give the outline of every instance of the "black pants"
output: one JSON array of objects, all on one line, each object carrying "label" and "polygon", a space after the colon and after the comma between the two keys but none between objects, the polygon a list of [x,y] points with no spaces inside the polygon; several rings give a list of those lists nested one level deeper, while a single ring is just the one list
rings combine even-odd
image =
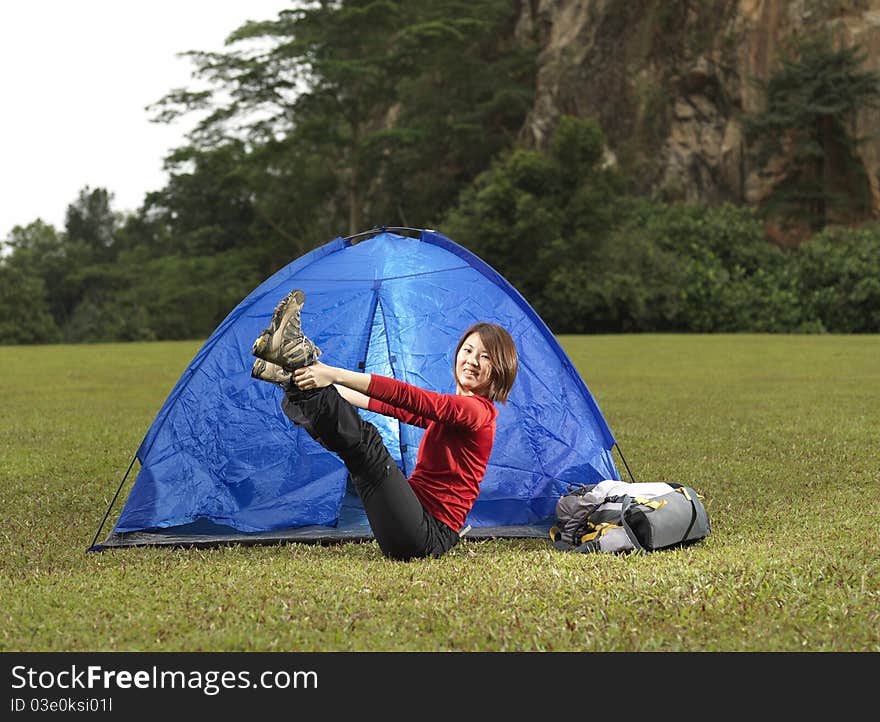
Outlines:
[{"label": "black pants", "polygon": [[345,464],[361,500],[374,535],[383,554],[391,559],[406,560],[420,557],[441,556],[458,542],[460,534],[435,518],[422,506],[405,477],[387,450],[376,427],[362,419],[355,408],[341,397],[333,385],[304,392],[292,387],[282,402],[282,411],[295,423],[305,428],[313,438],[340,457]]}]

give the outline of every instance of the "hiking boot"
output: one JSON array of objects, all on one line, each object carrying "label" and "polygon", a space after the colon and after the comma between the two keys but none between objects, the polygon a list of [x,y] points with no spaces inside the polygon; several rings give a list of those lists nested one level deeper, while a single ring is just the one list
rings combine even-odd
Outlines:
[{"label": "hiking boot", "polygon": [[275,307],[269,326],[263,330],[253,344],[252,354],[258,356],[258,348],[265,348],[271,338],[281,325],[281,318],[289,303],[293,300],[301,308],[305,299],[303,292],[299,289],[295,289],[285,296]]},{"label": "hiking boot", "polygon": [[289,388],[292,381],[292,373],[273,363],[258,358],[253,365],[251,376],[256,379],[276,384],[286,391]]},{"label": "hiking boot", "polygon": [[252,351],[254,356],[281,367],[289,372],[312,363],[321,355],[321,350],[302,334],[300,315],[301,309],[305,301],[305,294],[297,288],[289,294],[276,307],[270,327],[264,330],[254,343]]}]

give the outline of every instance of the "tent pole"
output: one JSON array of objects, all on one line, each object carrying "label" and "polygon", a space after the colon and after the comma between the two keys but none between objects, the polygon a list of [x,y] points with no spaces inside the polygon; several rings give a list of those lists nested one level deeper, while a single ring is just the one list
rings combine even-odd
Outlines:
[{"label": "tent pole", "polygon": [[123,486],[132,468],[137,457],[137,454],[135,453],[128,468],[119,485],[114,496],[107,509],[91,545],[86,551],[100,551],[104,549],[103,545],[96,545],[97,540],[102,528],[108,517],[111,510],[114,505]]},{"label": "tent pole", "polygon": [[620,447],[618,443],[615,440],[614,447],[616,448],[633,483],[635,483],[635,479],[628,465]]},{"label": "tent pole", "polygon": [[374,235],[387,231],[407,231],[421,233],[426,229],[424,229],[405,227],[396,227],[378,226],[373,229],[352,235],[343,238],[343,240],[348,241],[365,236]]}]

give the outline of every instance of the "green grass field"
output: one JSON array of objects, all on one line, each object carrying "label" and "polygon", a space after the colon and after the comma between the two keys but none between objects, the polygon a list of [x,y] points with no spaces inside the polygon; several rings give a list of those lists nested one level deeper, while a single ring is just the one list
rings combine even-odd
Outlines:
[{"label": "green grass field", "polygon": [[[880,336],[673,336],[560,337],[604,413],[637,480],[686,482],[702,493],[714,527],[709,538],[694,547],[642,556],[567,555],[553,550],[545,539],[465,541],[444,558],[406,563],[384,560],[375,543],[322,546],[300,544],[206,549],[135,548],[85,553],[136,449],[171,388],[201,344],[197,342],[0,348],[0,506],[3,514],[0,571],[0,651],[654,651],[880,651]],[[133,471],[100,538],[111,529],[135,476]]]}]

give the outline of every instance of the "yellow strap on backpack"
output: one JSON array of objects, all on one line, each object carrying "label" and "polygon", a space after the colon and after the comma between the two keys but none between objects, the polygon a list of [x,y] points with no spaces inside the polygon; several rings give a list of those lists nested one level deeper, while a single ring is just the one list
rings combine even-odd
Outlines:
[{"label": "yellow strap on backpack", "polygon": [[613,528],[622,528],[621,526],[607,522],[601,522],[593,527],[593,531],[581,537],[580,542],[584,543],[588,541],[592,541],[603,536]]},{"label": "yellow strap on backpack", "polygon": [[[688,501],[693,501],[691,496],[686,487],[680,486],[674,490],[683,494]],[[703,495],[697,493],[698,499],[704,499]]]},{"label": "yellow strap on backpack", "polygon": [[644,497],[633,497],[634,503],[649,507],[656,510],[660,508],[666,504],[666,500],[659,500],[661,501],[645,499]]}]

